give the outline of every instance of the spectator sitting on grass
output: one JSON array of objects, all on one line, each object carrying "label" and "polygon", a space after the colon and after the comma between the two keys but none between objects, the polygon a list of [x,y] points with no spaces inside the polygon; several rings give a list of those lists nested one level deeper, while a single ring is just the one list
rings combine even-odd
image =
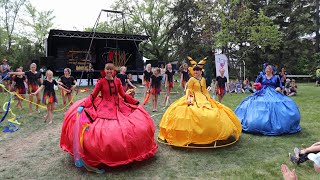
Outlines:
[{"label": "spectator sitting on grass", "polygon": [[319,153],[320,151],[320,142],[316,142],[318,143],[315,143],[309,147],[299,150],[296,146],[294,149],[294,155],[290,153],[289,154],[289,158],[291,162],[298,165],[308,160],[309,160],[309,156],[307,156],[311,153]]},{"label": "spectator sitting on grass", "polygon": [[235,93],[238,93],[236,94],[240,93],[244,93],[244,90],[243,90],[241,81],[236,80],[238,81],[236,83]]},{"label": "spectator sitting on grass", "polygon": [[[298,180],[298,179],[295,169],[294,169],[291,171],[288,167],[287,165],[283,164],[281,166],[281,170],[284,180]],[[314,162],[314,168],[316,172],[320,173],[320,153],[314,154],[315,153],[310,153],[309,155],[308,153],[308,158]]]},{"label": "spectator sitting on grass", "polygon": [[295,96],[297,93],[297,86],[294,79],[293,78],[290,84],[289,91],[289,92],[288,96]]},{"label": "spectator sitting on grass", "polygon": [[236,85],[232,79],[229,84],[229,93],[234,93],[236,89]]},{"label": "spectator sitting on grass", "polygon": [[285,87],[283,91],[284,95],[287,95],[287,97],[290,93],[290,86],[291,80],[290,79],[286,79],[284,87]]},{"label": "spectator sitting on grass", "polygon": [[243,87],[242,85],[243,89],[244,94],[245,93],[250,93],[248,92],[253,93],[252,85],[248,79],[247,77],[243,82]]}]

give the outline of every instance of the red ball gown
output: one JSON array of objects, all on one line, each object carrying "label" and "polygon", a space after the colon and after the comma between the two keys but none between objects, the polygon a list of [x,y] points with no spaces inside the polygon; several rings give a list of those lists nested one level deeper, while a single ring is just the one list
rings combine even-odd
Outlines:
[{"label": "red ball gown", "polygon": [[[63,123],[60,144],[62,149],[74,156],[75,161],[81,158],[84,163],[92,167],[102,164],[110,166],[115,166],[127,164],[136,161],[141,161],[149,158],[153,156],[157,149],[157,145],[154,140],[155,125],[150,116],[142,106],[138,105],[139,102],[123,91],[120,80],[116,77],[113,81],[102,78],[96,84],[92,94],[87,98],[78,101],[73,104],[66,113]],[[76,110],[81,106],[85,107],[80,113]],[[98,97],[99,92],[102,94]],[[75,157],[78,153],[79,157]]]}]

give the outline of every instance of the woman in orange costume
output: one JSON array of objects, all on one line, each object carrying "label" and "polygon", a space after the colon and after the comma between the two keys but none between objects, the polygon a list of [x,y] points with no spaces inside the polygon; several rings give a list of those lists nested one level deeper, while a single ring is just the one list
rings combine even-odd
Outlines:
[{"label": "woman in orange costume", "polygon": [[[139,102],[123,91],[121,83],[119,79],[113,77],[114,67],[113,63],[107,63],[105,67],[105,77],[101,78],[96,84],[92,94],[87,98],[74,103],[66,113],[62,129],[60,144],[61,148],[74,156],[76,163],[79,159],[83,162],[85,167],[94,167],[100,164],[104,164],[110,166],[115,166],[127,164],[136,161],[141,161],[149,158],[153,156],[158,148],[154,141],[154,137],[155,127],[152,119],[142,106],[138,105]],[[79,141],[80,141],[80,151],[74,152]],[[80,121],[81,130],[77,130],[77,124]],[[77,113],[77,108],[81,118],[78,122]],[[80,158],[76,160],[75,153],[79,153]],[[77,139],[77,132],[80,132],[80,137]],[[97,96],[100,92],[101,96]]]},{"label": "woman in orange costume", "polygon": [[174,146],[188,146],[215,147],[228,145],[236,142],[239,138],[242,130],[240,121],[231,109],[212,99],[208,93],[206,86],[206,81],[202,76],[202,69],[207,58],[194,65],[192,73],[195,75],[188,81],[187,86],[186,95],[174,102],[167,110],[164,114],[160,123],[160,129],[159,140]]}]

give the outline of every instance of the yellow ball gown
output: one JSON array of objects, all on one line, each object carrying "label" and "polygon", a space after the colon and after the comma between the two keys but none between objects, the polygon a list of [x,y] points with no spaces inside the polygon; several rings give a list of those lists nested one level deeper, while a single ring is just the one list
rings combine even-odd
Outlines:
[{"label": "yellow ball gown", "polygon": [[[237,141],[241,135],[242,129],[240,121],[233,111],[229,108],[211,98],[206,88],[206,83],[204,77],[198,80],[192,76],[187,84],[187,91],[186,95],[175,101],[165,112],[160,123],[160,132],[158,137],[160,141],[168,143],[170,145],[176,146],[215,147],[230,145]],[[192,105],[187,105],[187,99],[189,93],[192,100]]]}]

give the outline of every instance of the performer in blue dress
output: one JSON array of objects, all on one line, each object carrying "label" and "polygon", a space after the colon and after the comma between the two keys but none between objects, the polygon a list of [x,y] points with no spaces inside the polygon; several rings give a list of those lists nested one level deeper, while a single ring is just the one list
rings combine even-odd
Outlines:
[{"label": "performer in blue dress", "polygon": [[265,69],[265,74],[260,74],[256,80],[256,83],[255,83],[257,91],[243,100],[236,109],[235,112],[241,121],[243,131],[251,133],[261,134],[268,135],[278,135],[290,133],[296,133],[301,130],[300,125],[300,113],[298,108],[295,102],[290,98],[282,94],[281,91],[282,85],[279,76],[274,75],[274,71],[271,65],[268,65]]}]

